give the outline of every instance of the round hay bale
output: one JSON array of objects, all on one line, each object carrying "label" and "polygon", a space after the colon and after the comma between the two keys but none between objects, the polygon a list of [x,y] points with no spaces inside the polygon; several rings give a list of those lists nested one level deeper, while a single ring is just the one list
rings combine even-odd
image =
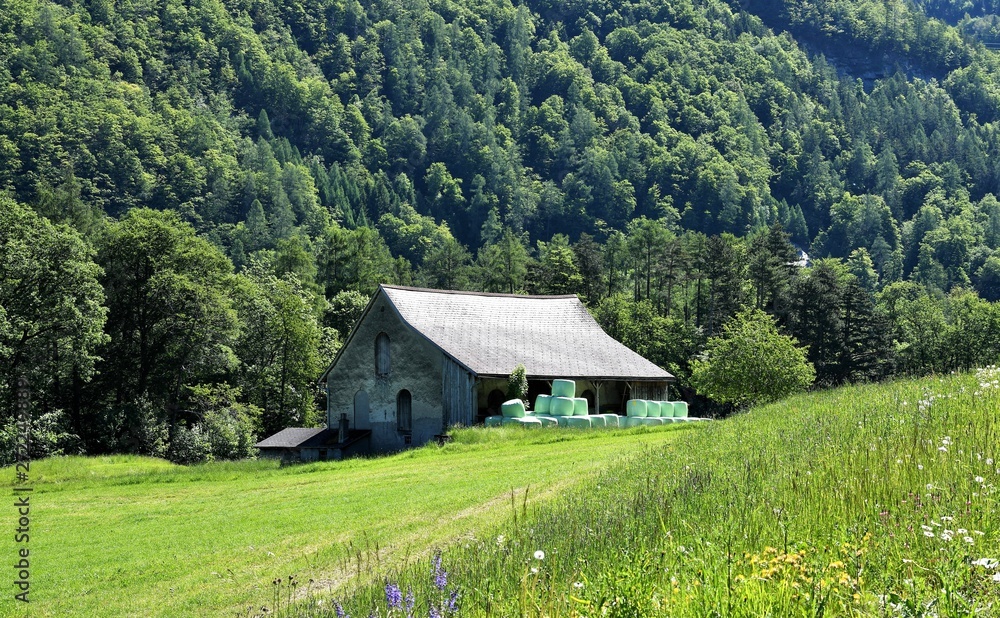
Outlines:
[{"label": "round hay bale", "polygon": [[536,398],[534,408],[535,414],[548,414],[550,411],[550,403],[551,395],[539,394]]},{"label": "round hay bale", "polygon": [[564,397],[552,397],[550,400],[550,416],[563,417],[573,416],[575,407],[575,403],[572,398]]},{"label": "round hay bale", "polygon": [[542,422],[537,417],[507,417],[502,420],[502,425],[519,425],[526,428],[539,428],[543,426]]},{"label": "round hay bale", "polygon": [[610,428],[618,428],[620,425],[620,423],[623,418],[616,414],[602,414],[601,416],[605,418],[606,426]]},{"label": "round hay bale", "polygon": [[573,398],[576,394],[576,385],[574,380],[557,379],[552,382],[552,397],[564,397]]},{"label": "round hay bale", "polygon": [[501,404],[501,413],[504,418],[521,418],[525,416],[525,409],[523,401],[519,399],[512,399]]},{"label": "round hay bale", "polygon": [[627,403],[627,417],[646,417],[646,403],[644,400],[634,399],[630,399]]}]

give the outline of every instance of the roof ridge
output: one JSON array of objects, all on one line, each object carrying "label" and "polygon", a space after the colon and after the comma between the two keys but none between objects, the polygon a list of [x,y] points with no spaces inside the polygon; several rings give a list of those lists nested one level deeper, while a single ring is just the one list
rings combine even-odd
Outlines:
[{"label": "roof ridge", "polygon": [[554,295],[536,295],[482,292],[453,290],[448,290],[384,284],[380,284],[381,288],[407,291],[468,296],[493,297],[525,299],[579,299],[578,295],[574,294]]}]

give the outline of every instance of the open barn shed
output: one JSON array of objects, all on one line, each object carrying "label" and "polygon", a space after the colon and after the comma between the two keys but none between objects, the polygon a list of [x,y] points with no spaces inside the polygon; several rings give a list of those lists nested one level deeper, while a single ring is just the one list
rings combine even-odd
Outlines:
[{"label": "open barn shed", "polygon": [[576,380],[576,396],[588,399],[592,413],[622,412],[627,398],[667,400],[667,388],[673,376],[604,333],[576,295],[534,296],[446,291],[381,285],[333,362],[320,378],[327,392],[328,427],[337,427],[345,414],[351,429],[369,431],[372,452],[394,451],[433,440],[454,424],[475,424],[496,412],[505,398],[507,377],[519,363],[526,367],[531,402],[538,393],[549,393],[552,379],[563,378]]}]

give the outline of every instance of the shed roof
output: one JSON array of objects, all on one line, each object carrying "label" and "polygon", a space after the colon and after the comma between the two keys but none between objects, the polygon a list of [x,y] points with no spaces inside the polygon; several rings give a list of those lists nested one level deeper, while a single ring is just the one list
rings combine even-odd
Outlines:
[{"label": "shed roof", "polygon": [[327,428],[286,428],[256,444],[256,448],[298,448],[314,446],[318,447],[326,443],[331,431]]},{"label": "shed roof", "polygon": [[643,381],[671,381],[673,376],[606,334],[590,314],[576,295],[552,296],[533,296],[461,292],[382,285],[379,292],[387,297],[403,321],[460,364],[479,376],[507,376],[519,362],[525,366],[528,376],[540,378],[617,379]]}]

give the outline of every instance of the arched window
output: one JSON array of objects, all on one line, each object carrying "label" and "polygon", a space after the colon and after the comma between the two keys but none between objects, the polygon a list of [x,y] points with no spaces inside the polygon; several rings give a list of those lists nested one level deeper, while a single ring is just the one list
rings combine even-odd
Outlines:
[{"label": "arched window", "polygon": [[401,432],[408,433],[412,431],[412,400],[410,391],[404,389],[399,392],[397,396],[397,429]]},{"label": "arched window", "polygon": [[377,376],[387,376],[390,372],[390,340],[388,335],[384,332],[380,332],[377,336],[375,342],[375,368]]}]

